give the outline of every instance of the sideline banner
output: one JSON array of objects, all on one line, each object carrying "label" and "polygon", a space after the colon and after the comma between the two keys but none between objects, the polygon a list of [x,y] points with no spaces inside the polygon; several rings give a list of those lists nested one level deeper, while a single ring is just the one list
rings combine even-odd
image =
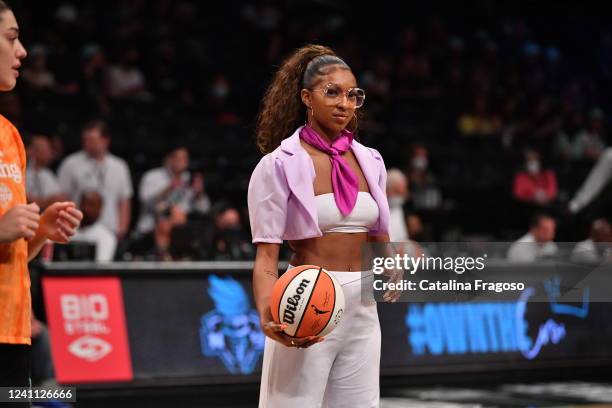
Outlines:
[{"label": "sideline banner", "polygon": [[[43,279],[55,363],[60,382],[151,381],[158,383],[165,380],[175,383],[248,382],[257,381],[261,370],[264,340],[252,295],[251,269],[244,265],[219,267],[211,262],[204,267],[194,264],[134,265],[130,271],[124,265],[96,270],[95,266],[51,270]],[[612,304],[592,296],[601,290],[584,278],[565,285],[568,276],[566,266],[553,268],[540,264],[517,264],[487,261],[486,279],[507,276],[527,282],[523,289],[481,296],[483,292],[471,292],[467,295],[451,290],[446,298],[429,291],[434,297],[392,304],[378,303],[382,334],[381,373],[397,375],[408,375],[431,371],[441,373],[486,371],[606,364],[612,363]],[[406,274],[406,279],[429,279],[431,271]],[[547,279],[536,286],[533,277],[540,274]],[[584,277],[598,276],[591,267]],[[106,277],[95,276],[92,272],[112,276]],[[55,277],[62,274],[79,277]]]},{"label": "sideline banner", "polygon": [[42,282],[50,334],[52,352],[57,381],[63,383],[131,381],[133,377],[130,353],[128,343],[121,283],[119,277],[44,277]]}]

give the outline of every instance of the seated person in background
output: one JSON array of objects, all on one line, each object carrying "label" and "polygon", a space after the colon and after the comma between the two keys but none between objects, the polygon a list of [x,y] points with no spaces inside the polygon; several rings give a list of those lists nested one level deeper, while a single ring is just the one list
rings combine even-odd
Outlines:
[{"label": "seated person in background", "polygon": [[404,210],[404,206],[410,195],[406,176],[399,169],[393,168],[388,170],[387,175],[387,184],[386,189],[390,209],[389,232],[390,242],[399,243],[393,246],[401,253],[406,253],[412,256],[418,256],[422,251],[419,245],[415,242],[409,239],[408,224],[408,217],[406,217]]},{"label": "seated person in background", "polygon": [[184,211],[179,206],[174,206],[155,214],[155,225],[153,231],[137,237],[129,242],[129,246],[125,250],[122,259],[129,260],[158,261],[172,261],[176,260],[173,256],[172,251],[173,241],[173,230],[177,227],[183,227],[187,222],[187,217]]},{"label": "seated person in background", "polygon": [[605,218],[601,218],[594,221],[591,225],[589,238],[583,241],[577,243],[572,252],[571,256],[571,260],[575,262],[594,263],[612,259],[612,251],[609,244],[612,240],[612,230],[609,222]]},{"label": "seated person in background", "polygon": [[30,137],[27,150],[26,186],[27,198],[29,202],[35,202],[42,210],[55,202],[64,201],[68,199],[66,194],[62,192],[56,175],[48,167],[54,158],[50,137],[45,135],[35,134]]},{"label": "seated person in background", "polygon": [[391,242],[403,242],[408,240],[408,234],[406,226],[404,211],[403,207],[409,195],[408,185],[408,181],[405,175],[398,169],[392,168],[387,171],[387,186],[386,184],[387,197],[390,209],[389,236]]},{"label": "seated person in background", "polygon": [[60,185],[65,193],[69,194],[74,201],[78,200],[85,191],[97,191],[103,196],[103,206],[99,221],[112,231],[121,241],[126,235],[130,226],[133,189],[129,166],[126,161],[110,153],[111,135],[110,129],[104,121],[95,120],[87,123],[82,127],[81,136],[82,150],[67,156],[62,162],[58,170],[58,177]]},{"label": "seated person in background", "polygon": [[141,214],[137,226],[137,233],[144,234],[154,231],[156,215],[176,207],[187,216],[193,213],[206,214],[210,208],[210,201],[204,189],[204,180],[202,174],[196,173],[192,176],[188,170],[189,164],[189,151],[184,145],[176,145],[167,152],[164,161],[164,166],[147,171],[143,176],[139,189],[139,196],[141,204]]},{"label": "seated person in background", "polygon": [[96,247],[96,262],[110,262],[114,260],[117,243],[117,239],[114,233],[100,222],[99,219],[103,205],[103,198],[98,192],[90,191],[82,194],[80,201],[80,206],[83,213],[83,219],[80,227],[73,238],[73,242],[87,242],[94,243]]},{"label": "seated person in background", "polygon": [[597,160],[606,147],[604,133],[604,112],[599,108],[593,108],[589,114],[589,123],[587,129],[577,129],[573,132],[570,131],[573,130],[570,123],[570,129],[565,129],[557,136],[556,147],[557,151],[563,158],[571,160],[589,160],[593,161]]},{"label": "seated person in background", "polygon": [[516,173],[514,178],[513,197],[519,201],[526,203],[544,207],[550,205],[556,198],[558,193],[557,186],[557,179],[555,173],[551,170],[543,170],[541,165],[540,154],[534,150],[527,150],[525,153],[525,170]]},{"label": "seated person in background", "polygon": [[538,213],[532,217],[530,224],[529,232],[517,240],[510,246],[507,257],[508,261],[513,262],[532,262],[553,257],[558,253],[558,246],[553,242],[555,235],[556,227],[556,223],[554,219],[546,214]]},{"label": "seated person in background", "polygon": [[220,261],[231,260],[253,260],[255,254],[253,245],[243,229],[241,224],[240,213],[234,208],[230,208],[221,209],[215,217],[215,231],[213,241],[215,248],[214,260]]},{"label": "seated person in background", "polygon": [[502,127],[502,122],[498,116],[490,113],[488,107],[488,102],[486,94],[482,93],[479,93],[473,97],[473,108],[471,112],[466,112],[460,116],[457,124],[459,132],[464,136],[486,136],[498,133]]},{"label": "seated person in background", "polygon": [[423,242],[431,239],[431,235],[427,232],[424,226],[422,221],[418,215],[414,214],[410,214],[406,216],[406,221],[407,232],[408,236],[418,242]]},{"label": "seated person in background", "polygon": [[426,147],[422,145],[416,145],[412,147],[409,165],[408,177],[410,185],[410,191],[415,211],[436,211],[442,207],[442,193],[438,186],[434,175],[429,168],[428,151]]}]

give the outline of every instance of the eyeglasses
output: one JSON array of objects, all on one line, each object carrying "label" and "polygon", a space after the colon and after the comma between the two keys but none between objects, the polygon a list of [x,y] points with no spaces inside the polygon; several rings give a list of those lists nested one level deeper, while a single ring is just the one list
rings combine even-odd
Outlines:
[{"label": "eyeglasses", "polygon": [[360,88],[350,88],[344,92],[341,87],[335,84],[329,82],[325,87],[321,88],[315,88],[311,90],[318,90],[322,91],[327,100],[332,104],[340,103],[343,95],[345,96],[349,104],[355,107],[355,108],[359,108],[363,106],[365,99],[365,91]]}]

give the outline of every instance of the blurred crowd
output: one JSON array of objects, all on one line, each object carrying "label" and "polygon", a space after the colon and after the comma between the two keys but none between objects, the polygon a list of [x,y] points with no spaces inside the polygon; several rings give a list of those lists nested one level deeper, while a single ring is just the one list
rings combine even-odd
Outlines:
[{"label": "blurred crowd", "polygon": [[354,5],[342,2],[276,1],[231,1],[213,5],[193,1],[143,0],[116,0],[109,4],[88,0],[77,2],[22,2],[14,5],[29,53],[17,91],[0,97],[0,112],[17,124],[27,143],[29,165],[27,176],[28,198],[43,207],[66,197],[77,201],[85,215],[78,239],[95,247],[96,260],[241,260],[254,258],[248,227],[246,193],[249,176],[259,158],[255,149],[253,125],[261,97],[274,70],[289,51],[310,41],[330,45],[350,64],[367,96],[358,138],[381,152],[389,169],[394,238],[419,242],[474,240],[609,241],[610,191],[607,183],[612,174],[612,153],[609,134],[612,70],[612,30],[588,20],[559,20],[556,16],[523,18],[491,2],[462,7],[462,14],[424,5],[412,15],[400,15],[390,8]]}]

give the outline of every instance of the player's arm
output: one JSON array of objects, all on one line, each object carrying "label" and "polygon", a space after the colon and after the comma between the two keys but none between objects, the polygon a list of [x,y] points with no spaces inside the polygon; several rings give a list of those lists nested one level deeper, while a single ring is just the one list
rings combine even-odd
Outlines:
[{"label": "player's arm", "polygon": [[253,287],[255,304],[258,311],[263,320],[268,321],[272,320],[269,304],[271,292],[274,285],[278,278],[278,259],[280,248],[280,244],[270,243],[258,243],[253,273]]},{"label": "player's arm", "polygon": [[27,261],[29,262],[36,257],[43,247],[46,242],[47,242],[47,238],[43,235],[38,232],[32,239],[28,241],[28,257]]},{"label": "player's arm", "polygon": [[265,335],[275,340],[288,347],[308,347],[322,340],[322,337],[312,336],[301,338],[293,338],[287,335],[283,331],[285,325],[274,322],[272,316],[269,304],[272,289],[278,278],[278,260],[280,248],[280,244],[272,243],[258,243],[253,273],[253,290],[256,307],[259,313],[261,328]]},{"label": "player's arm", "polygon": [[[34,235],[28,242],[28,261],[32,260],[40,251],[48,239],[54,242],[61,243],[67,243],[75,233],[83,217],[82,211],[78,210],[73,202],[59,202],[51,205],[40,216],[38,226]],[[38,207],[35,203],[30,205],[35,205],[38,213]]]}]

